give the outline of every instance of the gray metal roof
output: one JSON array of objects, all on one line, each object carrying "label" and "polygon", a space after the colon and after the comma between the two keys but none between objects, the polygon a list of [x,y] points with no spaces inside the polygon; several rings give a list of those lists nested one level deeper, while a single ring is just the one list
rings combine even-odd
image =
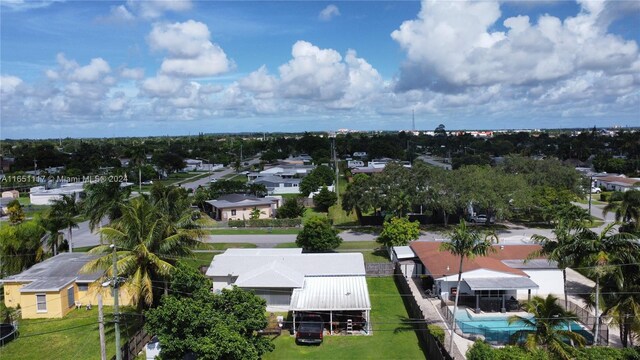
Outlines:
[{"label": "gray metal roof", "polygon": [[85,253],[62,253],[37,264],[26,270],[18,274],[4,278],[1,282],[30,282],[32,283],[22,288],[29,291],[59,290],[71,281],[92,282],[102,277],[103,271],[98,271],[90,274],[80,273],[80,269],[89,261],[96,258],[98,256]]},{"label": "gray metal roof", "polygon": [[493,278],[467,278],[463,279],[469,286],[471,290],[475,291],[480,290],[504,290],[527,289],[536,289],[540,287],[532,280],[526,277],[495,277]]},{"label": "gray metal roof", "polygon": [[217,208],[228,208],[249,207],[271,205],[275,202],[272,199],[262,198],[240,194],[230,194],[219,197],[217,200],[209,200],[205,202]]},{"label": "gray metal roof", "polygon": [[396,256],[399,260],[415,258],[417,256],[416,255],[410,246],[394,246],[392,248],[396,255]]},{"label": "gray metal roof", "polygon": [[313,276],[305,278],[303,287],[299,289],[294,289],[290,305],[290,310],[295,311],[316,311],[339,310],[345,311],[354,310],[370,310],[371,306],[366,279],[364,275],[358,276]]},{"label": "gray metal roof", "polygon": [[558,269],[557,262],[545,259],[532,259],[525,262],[524,260],[501,260],[504,264],[510,267],[518,269]]},{"label": "gray metal roof", "polygon": [[301,249],[229,249],[224,253],[214,257],[206,273],[209,277],[226,276],[237,276],[236,285],[255,288],[266,287],[284,287],[289,288],[302,287],[304,276],[365,275],[364,261],[361,253],[301,253]]}]

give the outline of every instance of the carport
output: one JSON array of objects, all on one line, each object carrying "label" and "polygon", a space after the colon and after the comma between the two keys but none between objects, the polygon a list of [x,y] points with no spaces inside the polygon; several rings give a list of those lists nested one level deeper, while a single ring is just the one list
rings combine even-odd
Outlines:
[{"label": "carport", "polygon": [[305,277],[303,288],[294,289],[290,305],[290,309],[293,314],[293,330],[295,333],[296,325],[296,312],[325,313],[329,313],[330,323],[330,334],[333,335],[333,321],[334,313],[353,312],[364,312],[364,318],[366,323],[363,327],[367,335],[371,334],[370,319],[371,302],[369,297],[368,288],[365,276],[360,275],[358,276],[309,276]]},{"label": "carport", "polygon": [[[528,289],[530,298],[531,289],[537,289],[540,287],[533,281],[526,277],[489,277],[485,278],[465,278],[464,281],[474,293],[476,303],[475,308],[476,314],[483,310],[495,310],[500,305],[500,312],[504,312],[508,309],[506,297],[509,296],[517,297],[517,290]],[[511,307],[518,305],[517,301],[509,300]]]}]

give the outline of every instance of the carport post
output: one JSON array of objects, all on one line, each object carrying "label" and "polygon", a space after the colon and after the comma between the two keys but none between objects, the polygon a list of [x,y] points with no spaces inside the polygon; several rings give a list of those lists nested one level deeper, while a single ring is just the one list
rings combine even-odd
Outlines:
[{"label": "carport post", "polygon": [[370,331],[371,327],[370,322],[370,310],[366,310],[367,326],[367,335],[370,335]]},{"label": "carport post", "polygon": [[528,292],[528,301],[531,301],[531,290],[529,287]]},{"label": "carport post", "polygon": [[333,335],[333,322],[332,311],[330,311],[330,335]]},{"label": "carport post", "polygon": [[293,333],[295,334],[296,330],[295,317],[296,319],[295,312],[296,311],[293,311]]}]

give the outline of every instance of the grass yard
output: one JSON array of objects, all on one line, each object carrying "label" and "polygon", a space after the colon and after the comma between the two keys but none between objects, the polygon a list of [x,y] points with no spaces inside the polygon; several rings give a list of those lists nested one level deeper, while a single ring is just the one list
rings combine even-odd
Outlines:
[{"label": "grass yard", "polygon": [[[91,310],[82,309],[73,311],[62,319],[36,319],[19,321],[20,336],[0,349],[0,359],[24,360],[41,359],[67,359],[71,360],[78,359],[100,359],[100,347],[98,325],[98,314],[97,305]],[[112,318],[112,307],[105,307],[105,326],[107,359],[115,356],[115,338],[113,324],[108,321]],[[124,344],[128,337],[135,333],[139,325],[140,316],[122,316],[127,320],[121,328],[122,343]]]},{"label": "grass yard", "polygon": [[311,359],[425,359],[417,338],[410,324],[406,323],[408,316],[402,300],[392,277],[384,277],[382,278],[368,278],[367,281],[372,304],[371,321],[373,332],[373,336],[325,336],[323,344],[319,346],[299,346],[295,344],[294,338],[286,333],[274,339],[275,350],[262,357],[266,360],[274,359],[296,359],[300,358]]}]

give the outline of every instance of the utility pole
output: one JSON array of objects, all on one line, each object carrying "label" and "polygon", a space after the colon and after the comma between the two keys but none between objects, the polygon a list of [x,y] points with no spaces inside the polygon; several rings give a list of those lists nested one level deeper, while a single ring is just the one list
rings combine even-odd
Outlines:
[{"label": "utility pole", "polygon": [[589,187],[588,185],[589,197],[589,205],[588,210],[589,208],[589,214],[590,218],[591,218],[592,196],[593,176],[590,176]]},{"label": "utility pole", "polygon": [[112,244],[113,256],[112,255],[113,265],[113,272],[112,277],[113,284],[114,312],[115,338],[116,354],[116,360],[122,360],[122,353],[120,343],[119,309],[118,288],[119,284],[117,272],[117,253],[115,244]]},{"label": "utility pole", "polygon": [[100,342],[101,356],[101,360],[106,360],[106,348],[105,337],[104,322],[103,309],[102,294],[98,294],[98,312],[99,332]]}]

